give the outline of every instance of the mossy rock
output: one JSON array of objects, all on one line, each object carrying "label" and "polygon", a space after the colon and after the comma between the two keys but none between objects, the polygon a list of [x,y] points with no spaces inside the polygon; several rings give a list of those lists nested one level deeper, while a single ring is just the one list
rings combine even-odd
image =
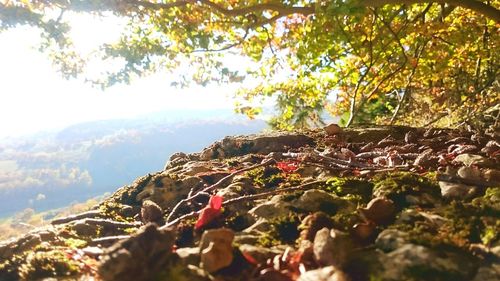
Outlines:
[{"label": "mossy rock", "polygon": [[68,257],[64,252],[57,250],[53,250],[45,252],[42,251],[29,253],[26,259],[26,263],[22,264],[19,269],[19,274],[22,280],[37,280],[45,278],[54,277],[73,276],[78,275],[80,270],[77,262],[70,259]]},{"label": "mossy rock", "polygon": [[396,172],[398,173],[381,174],[374,177],[372,181],[374,183],[373,192],[373,197],[385,197],[391,199],[400,210],[415,203],[413,201],[409,200],[410,196],[421,199],[418,205],[431,206],[440,201],[441,201],[441,194],[440,189],[437,183],[427,177],[420,176],[409,172]]},{"label": "mossy rock", "polygon": [[366,203],[371,200],[374,184],[368,180],[357,178],[351,177],[347,178],[335,177],[328,180],[321,188],[326,191],[334,193],[339,196],[345,199],[355,201],[359,203]]}]

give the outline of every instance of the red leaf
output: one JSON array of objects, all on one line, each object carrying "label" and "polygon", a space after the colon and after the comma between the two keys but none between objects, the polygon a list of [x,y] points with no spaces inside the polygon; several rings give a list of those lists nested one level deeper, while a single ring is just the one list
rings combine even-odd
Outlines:
[{"label": "red leaf", "polygon": [[195,229],[199,229],[205,225],[211,222],[217,217],[220,215],[223,199],[223,197],[215,195],[210,197],[210,199],[207,206],[202,210],[197,221],[195,225]]},{"label": "red leaf", "polygon": [[284,162],[279,162],[276,164],[278,169],[285,173],[291,173],[295,172],[298,168],[298,163],[294,161],[282,161]]},{"label": "red leaf", "polygon": [[248,253],[243,251],[242,254],[245,259],[250,263],[254,265],[258,265],[258,264],[257,260]]}]

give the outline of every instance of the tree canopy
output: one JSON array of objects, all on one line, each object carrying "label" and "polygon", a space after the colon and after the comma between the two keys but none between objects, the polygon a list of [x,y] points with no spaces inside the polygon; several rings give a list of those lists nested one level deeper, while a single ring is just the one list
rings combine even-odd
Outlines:
[{"label": "tree canopy", "polygon": [[[253,79],[252,87],[240,89],[237,94],[244,101],[236,105],[237,110],[252,117],[260,112],[254,101],[264,97],[274,97],[279,114],[270,121],[275,128],[286,129],[321,124],[324,110],[341,117],[344,124],[369,123],[425,125],[434,122],[445,124],[457,123],[481,114],[499,103],[500,15],[500,0],[456,0],[425,1],[421,0],[283,0],[78,0],[5,0],[0,3],[0,31],[24,24],[39,27],[43,38],[42,49],[46,51],[64,76],[71,77],[82,75],[97,85],[106,87],[165,69],[177,74],[176,84],[184,86],[191,82],[202,84],[240,82],[245,79]],[[68,36],[69,28],[67,21],[73,12],[121,16],[129,21],[118,42],[103,45],[94,55],[100,59],[114,61],[117,67],[106,71],[99,77],[86,76],[86,58],[78,54]],[[226,64],[228,53],[249,58],[254,62],[246,70]]]}]

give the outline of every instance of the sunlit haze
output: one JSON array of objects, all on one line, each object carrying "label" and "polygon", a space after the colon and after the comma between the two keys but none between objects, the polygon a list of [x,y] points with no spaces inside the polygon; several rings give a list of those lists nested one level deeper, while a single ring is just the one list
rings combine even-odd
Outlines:
[{"label": "sunlit haze", "polygon": [[[23,27],[6,31],[0,34],[0,137],[17,136],[43,130],[61,128],[75,123],[94,120],[133,117],[145,113],[173,109],[213,109],[233,107],[232,95],[236,87],[227,85],[222,87],[214,85],[205,88],[197,86],[182,90],[170,87],[167,73],[161,73],[134,81],[131,85],[118,85],[103,91],[94,88],[80,80],[65,80],[55,70],[46,55],[38,52],[37,47],[39,36],[35,29]],[[121,23],[114,18],[103,21],[91,16],[74,16],[71,21],[73,28],[73,41],[82,52],[89,52],[101,43],[115,39],[119,36]]]}]

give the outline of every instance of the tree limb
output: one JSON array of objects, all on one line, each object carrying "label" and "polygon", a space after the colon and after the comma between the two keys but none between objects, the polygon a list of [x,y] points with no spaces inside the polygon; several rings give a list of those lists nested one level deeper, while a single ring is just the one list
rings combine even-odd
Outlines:
[{"label": "tree limb", "polygon": [[455,6],[457,6],[468,9],[485,16],[497,22],[500,22],[500,10],[492,6],[482,2],[475,0],[435,0],[431,1],[421,0],[363,0],[359,5],[366,6],[377,7],[386,5],[390,4],[394,5],[401,4],[406,4],[429,3],[433,2],[436,3],[446,3]]}]

